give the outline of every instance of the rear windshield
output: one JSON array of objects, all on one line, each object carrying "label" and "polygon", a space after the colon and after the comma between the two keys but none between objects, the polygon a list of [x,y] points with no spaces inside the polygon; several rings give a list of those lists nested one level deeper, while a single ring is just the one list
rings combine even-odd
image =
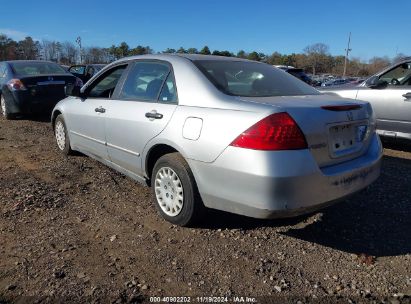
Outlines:
[{"label": "rear windshield", "polygon": [[48,62],[14,62],[10,63],[12,68],[16,74],[24,76],[40,75],[49,74],[66,74],[66,72],[62,67],[57,64]]},{"label": "rear windshield", "polygon": [[291,75],[285,72],[275,68],[270,65],[256,62],[211,60],[195,60],[194,63],[211,82],[221,91],[226,94],[235,96],[254,97],[285,96],[308,95],[316,95],[320,94],[317,90]]}]

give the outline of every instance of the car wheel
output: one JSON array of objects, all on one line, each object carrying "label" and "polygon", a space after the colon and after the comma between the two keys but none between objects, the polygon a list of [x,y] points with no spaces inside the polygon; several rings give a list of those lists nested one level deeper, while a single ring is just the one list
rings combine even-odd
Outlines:
[{"label": "car wheel", "polygon": [[70,142],[64,120],[61,114],[57,116],[57,117],[54,124],[54,130],[57,146],[60,151],[64,154],[67,155],[71,155],[73,152],[70,146]]},{"label": "car wheel", "polygon": [[2,115],[7,119],[14,119],[15,117],[15,115],[11,113],[10,112],[9,108],[9,104],[4,95],[1,95],[0,97],[0,101],[1,111]]},{"label": "car wheel", "polygon": [[188,226],[193,224],[199,220],[205,209],[201,200],[193,174],[188,164],[182,156],[178,153],[172,153],[165,155],[158,159],[154,167],[152,175],[152,189],[154,202],[159,212],[163,218],[172,223],[181,226]]}]

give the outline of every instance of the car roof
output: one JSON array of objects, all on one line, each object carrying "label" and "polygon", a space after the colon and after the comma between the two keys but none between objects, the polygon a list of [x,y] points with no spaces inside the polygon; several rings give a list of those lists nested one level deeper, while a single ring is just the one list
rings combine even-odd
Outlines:
[{"label": "car roof", "polygon": [[212,55],[190,54],[147,54],[145,55],[139,55],[127,57],[122,58],[114,62],[120,62],[141,59],[146,59],[169,60],[184,60],[184,59],[192,61],[198,60],[229,61],[236,61],[255,62],[250,60],[235,57],[231,57]]}]

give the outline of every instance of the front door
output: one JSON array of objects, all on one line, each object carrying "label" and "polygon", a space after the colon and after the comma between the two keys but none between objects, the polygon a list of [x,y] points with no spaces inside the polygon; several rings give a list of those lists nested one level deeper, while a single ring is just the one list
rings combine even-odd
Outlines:
[{"label": "front door", "polygon": [[380,76],[379,79],[387,82],[388,84],[385,88],[379,89],[369,89],[359,90],[357,96],[358,100],[367,100],[372,104],[377,120],[377,128],[382,135],[390,136],[394,136],[398,133],[403,133],[400,137],[406,136],[411,138],[411,63],[402,63]]},{"label": "front door", "polygon": [[77,103],[75,107],[71,107],[72,111],[68,115],[67,119],[69,124],[70,136],[73,146],[78,146],[80,150],[91,154],[98,158],[108,159],[108,153],[106,145],[105,124],[105,116],[113,93],[121,77],[128,64],[113,67],[86,88],[84,92],[84,97],[72,101]]}]

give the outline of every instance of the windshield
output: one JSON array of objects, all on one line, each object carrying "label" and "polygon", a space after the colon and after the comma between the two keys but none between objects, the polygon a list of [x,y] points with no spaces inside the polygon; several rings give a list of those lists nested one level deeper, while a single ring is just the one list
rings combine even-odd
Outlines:
[{"label": "windshield", "polygon": [[66,74],[66,71],[62,67],[57,64],[48,62],[37,62],[23,61],[21,62],[14,62],[10,63],[12,68],[16,74],[24,76],[55,74]]},{"label": "windshield", "polygon": [[275,68],[270,65],[261,63],[244,61],[200,60],[195,60],[194,63],[211,82],[221,91],[226,94],[234,96],[255,97],[284,96],[309,95],[316,95],[321,94],[310,86],[291,75],[285,72]]}]

